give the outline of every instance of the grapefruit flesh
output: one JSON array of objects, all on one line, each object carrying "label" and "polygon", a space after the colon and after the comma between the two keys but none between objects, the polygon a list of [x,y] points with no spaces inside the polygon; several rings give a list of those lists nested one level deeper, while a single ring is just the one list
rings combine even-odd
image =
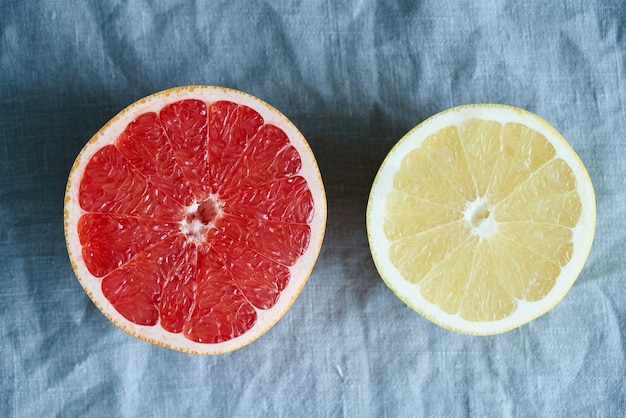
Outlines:
[{"label": "grapefruit flesh", "polygon": [[461,106],[444,111],[426,120],[407,133],[391,150],[379,170],[372,186],[367,209],[367,228],[372,257],[383,280],[407,305],[431,321],[447,329],[472,335],[492,335],[508,331],[531,321],[552,309],[566,294],[583,268],[593,242],[596,212],[593,185],[584,165],[569,143],[544,119],[523,109],[497,104],[475,104]]},{"label": "grapefruit flesh", "polygon": [[[79,279],[90,295],[101,292],[102,302],[94,300],[110,319],[132,334],[156,343],[186,351],[205,352],[193,344],[221,344],[242,336],[257,326],[262,327],[243,343],[257,337],[284,313],[306,281],[321,245],[326,211],[320,176],[311,152],[301,135],[282,117],[275,123],[268,122],[278,111],[237,91],[221,89],[216,100],[206,96],[214,91],[205,88],[176,91],[180,98],[165,95],[133,105],[131,115],[115,120],[111,125],[122,125],[119,136],[106,132],[92,139],[86,162],[80,156],[71,172],[66,198],[66,233],[71,258]],[[290,292],[289,300],[272,313],[283,292],[295,278],[295,290]],[[77,237],[81,256],[73,255],[71,243]],[[227,351],[244,344],[237,343],[230,346],[213,348],[216,352]],[[99,289],[91,283],[86,287],[84,281],[100,281]],[[143,333],[143,328],[157,328],[157,333]],[[177,334],[174,340],[160,335]],[[245,104],[236,102],[243,97]]]}]

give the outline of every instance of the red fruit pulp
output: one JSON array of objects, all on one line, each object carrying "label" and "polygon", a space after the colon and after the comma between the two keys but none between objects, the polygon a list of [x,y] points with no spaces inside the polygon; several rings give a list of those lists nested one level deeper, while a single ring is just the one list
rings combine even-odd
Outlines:
[{"label": "red fruit pulp", "polygon": [[158,324],[168,331],[202,343],[218,343],[237,337],[251,328],[257,320],[257,311],[273,307],[290,279],[290,268],[307,249],[314,208],[312,195],[304,178],[298,175],[301,165],[300,156],[282,130],[265,122],[252,108],[225,101],[208,104],[198,100],[183,100],[165,106],[159,113],[144,113],[129,124],[113,145],[103,146],[88,162],[79,189],[79,203],[84,212],[79,221],[78,230],[84,260],[89,271],[102,280],[103,294],[125,319],[140,325],[152,326]]}]

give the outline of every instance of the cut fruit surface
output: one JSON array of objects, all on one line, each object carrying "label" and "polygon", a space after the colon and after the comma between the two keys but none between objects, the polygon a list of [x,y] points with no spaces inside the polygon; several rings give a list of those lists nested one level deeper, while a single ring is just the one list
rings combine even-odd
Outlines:
[{"label": "cut fruit surface", "polygon": [[69,255],[78,280],[92,300],[113,323],[134,336],[162,346],[191,353],[212,354],[227,352],[241,347],[258,338],[285,314],[309,277],[321,247],[326,221],[326,203],[323,183],[313,154],[303,136],[287,118],[265,102],[239,91],[219,87],[189,86],[162,91],[134,103],[112,119],[82,149],[70,172],[65,197],[65,234]]},{"label": "cut fruit surface", "polygon": [[574,151],[557,131],[537,115],[511,106],[485,104],[460,106],[435,115],[414,128],[393,147],[382,164],[373,183],[367,207],[367,228],[370,247],[375,264],[383,280],[406,304],[431,321],[445,328],[463,333],[482,335],[496,334],[515,328],[545,313],[561,300],[576,279],[586,260],[593,240],[596,214],[594,191],[586,169]]}]

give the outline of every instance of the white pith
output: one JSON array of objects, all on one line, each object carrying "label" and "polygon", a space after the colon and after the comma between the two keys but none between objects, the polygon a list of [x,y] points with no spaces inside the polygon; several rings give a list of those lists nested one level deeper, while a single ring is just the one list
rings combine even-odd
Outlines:
[{"label": "white pith", "polygon": [[[66,189],[65,202],[65,233],[68,252],[77,277],[86,292],[93,301],[112,322],[130,334],[153,343],[185,352],[201,354],[216,354],[235,350],[255,340],[277,322],[287,311],[295,300],[310,275],[319,254],[326,226],[326,197],[316,160],[306,140],[294,125],[279,111],[257,98],[239,91],[220,87],[206,86],[188,86],[163,91],[142,99],[123,110],[93,136],[81,151],[72,168]],[[95,153],[105,145],[114,143],[129,123],[145,112],[158,112],[165,104],[185,99],[199,99],[209,104],[223,99],[253,108],[263,117],[265,124],[272,124],[283,130],[300,155],[302,167],[298,174],[305,178],[314,201],[315,209],[313,218],[310,224],[311,230],[310,242],[306,251],[290,269],[291,277],[289,284],[281,294],[276,304],[268,310],[257,310],[258,320],[251,329],[239,337],[217,344],[204,344],[193,342],[182,335],[168,332],[158,324],[154,326],[142,326],[130,322],[116,311],[100,290],[101,278],[94,277],[86,268],[76,226],[83,212],[78,201],[80,180],[83,176],[87,163]],[[182,219],[180,228],[190,241],[202,240],[201,232],[211,227],[196,220],[188,222]],[[200,203],[196,202],[186,209],[188,214],[194,212]]]},{"label": "white pith", "polygon": [[212,203],[216,210],[215,218],[208,222],[203,222],[195,216],[201,204],[200,202],[195,201],[185,209],[185,216],[180,223],[180,232],[185,235],[188,241],[198,244],[205,242],[205,237],[210,228],[215,224],[215,220],[222,214],[221,208],[223,205],[215,195],[210,195],[208,201]]},{"label": "white pith", "polygon": [[[500,105],[467,105],[447,110],[428,119],[407,133],[391,150],[382,164],[374,181],[369,198],[366,217],[369,244],[376,267],[386,284],[410,307],[433,322],[447,329],[469,334],[484,335],[496,334],[515,328],[545,313],[560,301],[575,281],[587,258],[593,239],[595,224],[595,198],[591,181],[583,164],[575,152],[556,130],[540,117],[517,108]],[[557,283],[547,296],[536,302],[518,300],[518,309],[511,315],[501,320],[488,322],[470,322],[455,314],[448,314],[435,305],[423,298],[419,291],[419,285],[409,283],[389,259],[391,242],[386,238],[383,227],[386,195],[393,187],[393,178],[406,154],[421,145],[422,140],[447,126],[460,124],[472,118],[494,120],[504,124],[508,122],[519,122],[544,135],[556,149],[556,158],[561,158],[572,167],[583,207],[579,223],[572,229],[574,249],[570,262],[563,267]],[[490,203],[480,198],[473,202],[467,202],[464,218],[472,227],[472,233],[482,238],[490,235],[497,227],[492,216],[487,216],[478,223],[475,216],[482,211],[489,211]]]},{"label": "white pith", "polygon": [[482,238],[488,237],[495,229],[496,225],[494,218],[490,214],[492,207],[486,200],[487,199],[481,197],[471,202],[467,202],[466,208],[464,212],[464,220],[469,223],[472,229],[472,233]]}]

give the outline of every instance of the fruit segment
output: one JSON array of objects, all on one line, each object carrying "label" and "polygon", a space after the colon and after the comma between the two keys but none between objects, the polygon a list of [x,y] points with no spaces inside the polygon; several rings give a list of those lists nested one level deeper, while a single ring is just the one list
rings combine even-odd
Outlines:
[{"label": "fruit segment", "polygon": [[284,132],[274,125],[265,124],[256,135],[234,165],[230,173],[222,186],[218,188],[218,196],[222,199],[226,199],[239,192],[250,189],[271,181],[296,175],[300,171],[301,161],[298,152],[290,143]]},{"label": "fruit segment", "polygon": [[248,218],[252,218],[290,223],[307,223],[311,222],[314,210],[313,199],[305,180],[301,175],[277,180],[272,182],[262,184],[256,187],[245,190],[224,200],[224,212],[233,215]]},{"label": "fruit segment", "polygon": [[[434,136],[423,140],[430,145],[426,148],[418,148],[413,150],[402,160],[400,169],[396,173],[393,179],[393,184],[396,189],[420,199],[453,209],[462,211],[467,200],[475,195],[471,176],[467,175],[463,180],[465,186],[461,189],[452,183],[451,176],[459,177],[454,168],[450,171],[445,165],[440,165],[435,156],[436,152],[435,148],[437,143],[445,138],[444,136]],[[459,159],[459,150],[452,149],[447,153],[442,151],[441,158],[453,161]]]},{"label": "fruit segment", "polygon": [[489,262],[489,267],[508,290],[510,297],[520,300],[535,301],[540,299],[547,295],[554,285],[562,267],[549,260],[546,256],[502,234],[494,234],[484,245],[488,245],[491,255]]},{"label": "fruit segment", "polygon": [[[429,169],[433,171],[439,171],[441,181],[439,186],[447,189],[447,193],[452,195],[456,193],[457,196],[461,198],[459,202],[473,201],[477,198],[475,181],[469,170],[467,163],[466,154],[459,136],[458,128],[455,125],[442,129],[429,137],[425,138],[420,149],[427,155],[429,163]],[[420,173],[421,167],[416,167],[416,171]],[[459,208],[457,205],[451,205],[455,208]]]},{"label": "fruit segment", "polygon": [[571,168],[561,159],[554,159],[535,172],[533,176],[522,183],[494,208],[494,218],[500,222],[513,221],[531,221],[537,223],[549,223],[556,224],[571,228],[577,224],[581,215],[582,204],[576,190],[576,182]]},{"label": "fruit segment", "polygon": [[467,162],[469,171],[473,177],[477,190],[478,196],[485,196],[494,169],[501,152],[502,140],[502,132],[503,128],[502,124],[495,121],[487,121],[479,119],[471,119],[458,126],[459,136],[462,140],[465,157]]},{"label": "fruit segment", "polygon": [[491,176],[486,198],[495,205],[511,193],[518,185],[526,180],[543,165],[552,159],[556,152],[553,145],[541,134],[519,123],[508,123],[503,126],[502,137],[502,143],[498,160]]},{"label": "fruit segment", "polygon": [[[511,294],[509,282],[513,280],[522,281],[527,277],[519,277],[519,272],[512,270],[510,265],[518,262],[516,254],[506,254],[499,252],[498,248],[494,248],[487,240],[483,240],[474,245],[470,253],[472,255],[470,275],[463,289],[463,298],[458,312],[461,317],[469,321],[495,321],[509,316],[516,310],[518,303]],[[494,269],[494,256],[502,257],[503,261],[508,259],[509,264],[509,270],[502,270],[498,271]]]},{"label": "fruit segment", "polygon": [[384,230],[386,235],[390,241],[394,241],[398,239],[423,232],[441,225],[449,223],[463,219],[463,212],[425,200],[421,199],[394,189],[389,192],[385,204],[385,210],[388,215],[384,218]]},{"label": "fruit segment", "polygon": [[420,233],[399,239],[391,243],[390,252],[390,258],[392,262],[398,269],[406,280],[411,283],[418,283],[432,270],[455,251],[467,240],[471,229],[461,220],[429,229]]},{"label": "fruit segment", "polygon": [[168,251],[153,257],[162,269],[156,271],[161,289],[160,297],[158,304],[160,323],[165,330],[175,333],[180,333],[189,319],[192,308],[196,300],[197,280],[196,274],[197,270],[197,250],[196,245],[185,240],[183,236],[179,234],[169,242],[165,242],[161,248]]},{"label": "fruit segment", "polygon": [[132,122],[128,126],[116,142],[117,147],[130,164],[160,190],[172,197],[183,206],[190,206],[193,202],[193,195],[179,165],[176,163],[171,145],[167,139],[163,128],[156,113],[151,112],[142,115]]},{"label": "fruit segment", "polygon": [[259,309],[269,309],[275,304],[282,291],[286,286],[290,277],[290,273],[287,267],[277,263],[248,248],[244,244],[229,237],[214,228],[210,233],[209,241],[212,249],[246,299]]},{"label": "fruit segment", "polygon": [[190,186],[195,196],[197,201],[204,201],[210,196],[210,183],[208,167],[209,163],[208,148],[208,130],[207,105],[199,100],[183,100],[165,106],[160,112],[159,116],[174,153],[175,158]]},{"label": "fruit segment", "polygon": [[308,247],[311,232],[309,225],[305,224],[286,223],[249,218],[242,218],[225,214],[216,221],[216,227],[230,237],[242,243],[254,251],[280,264],[287,266],[292,266]]},{"label": "fruit segment", "polygon": [[183,212],[183,207],[171,197],[161,191],[152,184],[129,163],[115,146],[109,145],[99,150],[91,159],[86,166],[83,178],[80,184],[79,195],[79,203],[84,211],[100,213],[114,213],[150,219],[158,219],[168,221],[179,221]]},{"label": "fruit segment", "polygon": [[426,299],[440,306],[443,311],[453,314],[458,312],[467,294],[472,293],[472,289],[467,287],[472,284],[471,282],[473,277],[474,252],[478,243],[478,237],[474,236],[468,236],[458,245],[449,249],[445,256],[436,262],[432,267],[424,276],[420,285],[420,290]]},{"label": "fruit segment", "polygon": [[[117,310],[121,314],[129,320],[141,325],[156,325],[160,318],[163,327],[173,332],[181,332],[181,324],[187,317],[194,299],[194,291],[195,283],[189,283],[189,279],[194,278],[190,271],[195,271],[195,260],[194,249],[190,246],[186,246],[182,236],[178,235],[164,240],[149,248],[106,276],[102,282],[102,291],[105,296]],[[178,288],[180,295],[172,297],[172,287]]]},{"label": "fruit segment", "polygon": [[115,214],[88,213],[81,216],[78,223],[78,233],[81,245],[84,262],[91,273],[98,278],[104,276],[155,244],[178,232],[178,227],[177,223],[171,223]]},{"label": "fruit segment", "polygon": [[208,118],[209,128],[209,141],[208,148],[210,165],[209,170],[211,182],[211,193],[217,194],[221,186],[226,182],[233,165],[241,155],[263,124],[263,118],[254,110],[248,107],[225,101],[220,101],[210,105]]},{"label": "fruit segment", "polygon": [[215,252],[205,247],[198,250],[198,269],[196,279],[197,284],[196,299],[193,309],[183,331],[184,335],[194,341],[201,343],[219,343],[240,336],[251,328],[257,320],[257,314],[253,306],[247,300],[233,281],[231,277]]},{"label": "fruit segment", "polygon": [[564,266],[570,261],[574,247],[572,241],[573,233],[571,229],[559,225],[547,223],[519,222],[506,222],[498,225],[498,233],[506,237],[514,242],[518,245],[531,249],[546,260],[559,266]]}]

